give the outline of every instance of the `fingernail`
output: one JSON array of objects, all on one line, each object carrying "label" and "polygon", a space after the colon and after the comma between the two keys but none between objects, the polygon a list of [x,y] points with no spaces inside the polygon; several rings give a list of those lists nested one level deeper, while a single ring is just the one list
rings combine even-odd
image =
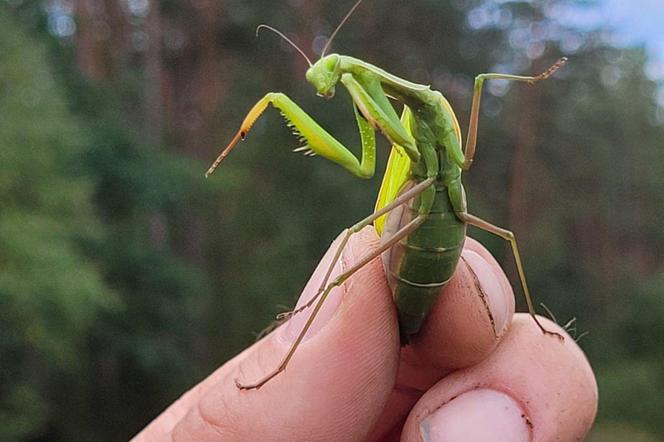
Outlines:
[{"label": "fingernail", "polygon": [[[295,308],[296,309],[307,303],[318,292],[341,241],[342,236],[339,236],[332,244],[313,273],[300,296]],[[339,305],[344,291],[343,286],[333,288],[306,334],[304,340],[309,339],[321,330],[329,321],[333,316]],[[280,338],[289,343],[294,342],[303,329],[316,304],[314,301],[313,305],[298,313],[291,317],[281,330],[280,334]],[[338,275],[342,273],[344,268],[343,261],[343,251],[340,258],[337,262],[327,282],[328,284],[334,280]]]},{"label": "fingernail", "polygon": [[495,441],[526,442],[530,440],[530,421],[518,403],[511,397],[505,393],[489,389],[477,389],[463,393],[436,410],[422,421],[420,425],[420,432],[423,440],[427,442],[472,442]]},{"label": "fingernail", "polygon": [[512,306],[508,299],[512,298],[506,294],[501,283],[501,276],[496,273],[494,266],[488,262],[479,254],[473,250],[465,249],[463,252],[463,258],[470,267],[477,279],[481,293],[485,298],[495,326],[496,335],[502,334],[506,327],[511,314]]}]

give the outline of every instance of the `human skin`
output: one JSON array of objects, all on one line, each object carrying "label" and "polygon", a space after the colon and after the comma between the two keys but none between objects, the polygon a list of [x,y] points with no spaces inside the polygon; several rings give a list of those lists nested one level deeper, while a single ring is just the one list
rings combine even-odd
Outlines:
[{"label": "human skin", "polygon": [[[337,289],[333,290],[316,320],[285,371],[258,390],[240,391],[233,380],[252,382],[276,368],[305,322],[310,311],[301,312],[268,336],[239,354],[181,397],[136,436],[134,441],[323,441],[401,440],[406,441],[583,441],[595,418],[598,394],[596,382],[589,363],[575,341],[553,322],[540,318],[546,328],[564,335],[564,340],[542,333],[528,314],[514,314],[514,296],[508,280],[492,256],[477,242],[468,238],[456,274],[444,290],[412,345],[400,348],[396,313],[379,258],[374,260]],[[373,228],[366,228],[351,239],[334,273],[340,274],[380,244]],[[334,252],[338,239],[325,255],[300,297],[301,305],[317,291]]]}]

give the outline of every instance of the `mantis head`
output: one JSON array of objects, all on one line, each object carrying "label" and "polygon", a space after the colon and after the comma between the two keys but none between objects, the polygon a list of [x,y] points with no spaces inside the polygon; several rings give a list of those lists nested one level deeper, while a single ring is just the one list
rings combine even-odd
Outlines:
[{"label": "mantis head", "polygon": [[321,53],[321,57],[316,63],[312,63],[305,53],[292,41],[288,37],[278,30],[268,25],[262,24],[257,27],[256,32],[257,37],[260,29],[267,29],[275,33],[299,52],[309,65],[306,75],[307,81],[313,85],[317,92],[317,95],[328,99],[333,97],[335,92],[335,87],[341,77],[340,56],[336,54],[326,55],[334,38],[348,19],[362,2],[364,0],[357,0],[332,33]]},{"label": "mantis head", "polygon": [[339,55],[335,54],[325,55],[330,47],[332,42],[339,31],[361,3],[364,0],[357,0],[355,4],[349,10],[331,35],[321,53],[321,58],[306,71],[306,78],[316,89],[319,96],[329,99],[334,96],[335,88],[341,77],[340,59]]},{"label": "mantis head", "polygon": [[317,92],[317,95],[328,99],[333,97],[335,92],[335,86],[339,81],[341,76],[340,57],[336,54],[331,54],[321,58],[308,69],[306,73],[306,80],[313,85]]}]

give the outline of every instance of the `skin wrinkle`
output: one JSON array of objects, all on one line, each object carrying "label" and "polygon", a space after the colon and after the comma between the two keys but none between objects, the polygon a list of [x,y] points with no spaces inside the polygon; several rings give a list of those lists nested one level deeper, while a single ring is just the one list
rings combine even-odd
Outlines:
[{"label": "skin wrinkle", "polygon": [[[172,406],[167,409],[165,413],[169,414],[173,416],[173,422],[171,427],[166,434],[170,434],[170,439],[175,440],[173,436],[182,422],[186,420],[188,414],[192,412],[192,408],[200,408],[201,399],[205,396],[205,394],[221,382],[228,382],[235,370],[231,370],[223,371],[219,368],[205,379],[204,381],[198,384],[180,397]],[[237,357],[228,362],[229,366],[237,365]],[[219,373],[224,373],[221,377]],[[182,413],[178,412],[182,409]]]},{"label": "skin wrinkle", "polygon": [[[210,428],[221,437],[227,437],[229,436],[224,434],[224,429],[234,427],[229,423],[234,420],[227,417],[232,417],[232,407],[228,404],[226,396],[221,398],[221,404],[217,407],[214,410],[223,409],[229,412],[225,415],[226,419],[226,426],[221,421],[217,421],[212,414],[206,413],[202,405],[202,401],[205,397],[204,393],[196,403],[195,409],[200,417],[202,422]],[[233,372],[229,371],[216,382],[211,388],[214,388],[219,385],[228,382],[232,382],[232,376]]]},{"label": "skin wrinkle", "polygon": [[401,383],[396,383],[395,386],[394,391],[398,393],[403,394],[407,396],[418,396],[425,392],[426,390],[419,389],[414,387],[408,386]]},{"label": "skin wrinkle", "polygon": [[478,295],[482,301],[484,305],[493,329],[494,335],[497,339],[499,336],[495,321],[488,302],[488,298],[482,286],[476,273],[463,256],[459,256],[472,276]]},{"label": "skin wrinkle", "polygon": [[[202,420],[217,429],[226,428],[234,428],[232,422],[241,422],[240,418],[232,419],[235,409],[228,401],[231,397],[215,395],[215,399],[220,399],[220,402],[216,401],[211,405],[202,403],[209,397],[209,393],[214,393],[216,389],[223,390],[222,385],[234,385],[234,378],[244,376],[243,367],[245,360],[241,355],[230,362],[237,362],[234,369],[226,371],[221,377],[208,387],[207,391],[201,395],[196,405]],[[259,351],[258,357],[255,360],[255,364],[259,366],[266,365],[262,361],[270,352]],[[216,415],[221,416],[220,410],[225,410],[224,419],[228,425],[223,425],[221,421],[215,418]],[[265,347],[269,347],[269,339],[257,345]]]},{"label": "skin wrinkle", "polygon": [[221,437],[224,438],[224,432],[222,431],[221,424],[216,423],[212,418],[212,416],[208,416],[207,414],[203,412],[200,401],[198,401],[195,410],[199,415],[203,423],[210,429]]},{"label": "skin wrinkle", "polygon": [[160,427],[164,433],[170,433],[177,425],[186,414],[190,411],[188,406],[192,398],[193,398],[195,402],[199,402],[197,398],[202,387],[200,385],[196,385],[195,387],[185,393],[163,413],[171,417],[160,421]]},{"label": "skin wrinkle", "polygon": [[494,256],[476,240],[471,237],[467,237],[464,248],[479,255],[483,258],[495,269],[499,269],[500,273],[496,275],[500,286],[501,286],[504,293],[509,294],[513,299],[513,289],[512,285],[500,267]]}]

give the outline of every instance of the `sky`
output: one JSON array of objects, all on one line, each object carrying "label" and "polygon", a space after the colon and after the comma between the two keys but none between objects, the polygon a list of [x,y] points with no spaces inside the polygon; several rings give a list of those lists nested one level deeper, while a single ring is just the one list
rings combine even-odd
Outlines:
[{"label": "sky", "polygon": [[575,6],[575,13],[567,15],[574,22],[570,24],[582,27],[593,27],[601,25],[607,26],[615,30],[616,39],[613,43],[619,46],[645,45],[652,60],[648,67],[648,75],[652,78],[658,80],[664,80],[664,0],[598,0],[596,4],[591,6]]}]

